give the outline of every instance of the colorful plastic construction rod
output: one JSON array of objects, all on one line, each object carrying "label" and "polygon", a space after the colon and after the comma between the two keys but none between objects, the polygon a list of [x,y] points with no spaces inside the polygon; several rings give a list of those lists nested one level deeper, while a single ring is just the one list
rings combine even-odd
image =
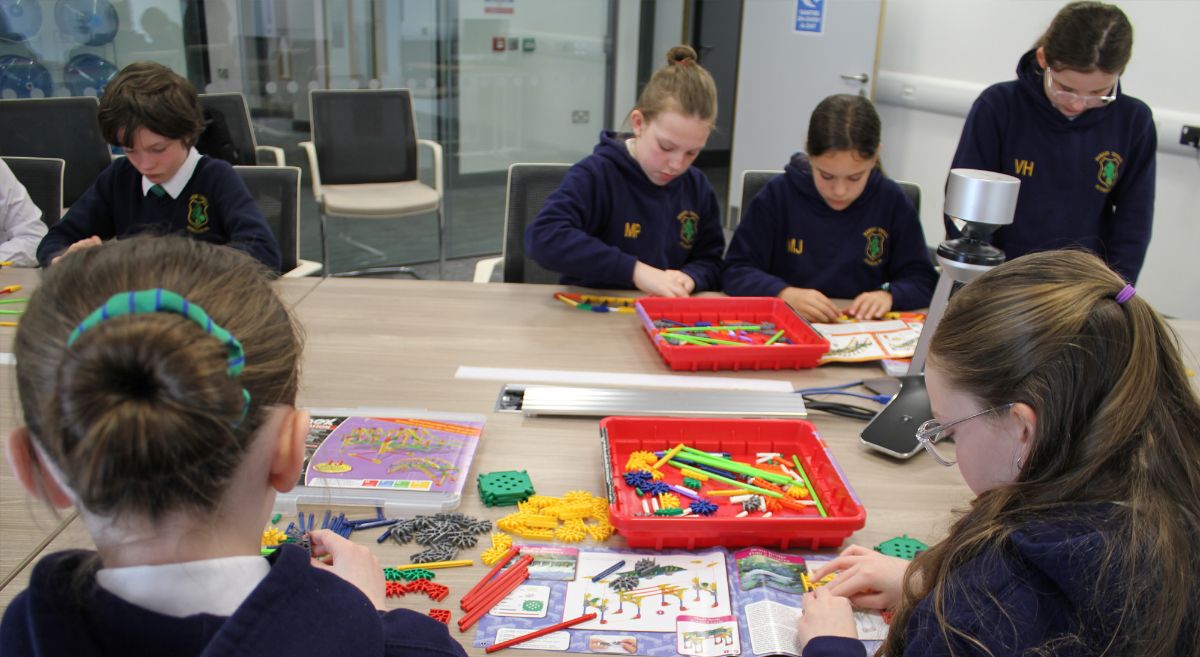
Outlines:
[{"label": "colorful plastic construction rod", "polygon": [[792,459],[799,475],[803,480],[812,500],[816,503],[817,508],[823,518],[828,517],[827,513],[824,508],[811,483],[811,480],[803,468],[799,460],[797,455],[793,454]]},{"label": "colorful plastic construction rod", "polygon": [[485,653],[492,653],[556,631],[582,623],[596,618],[597,614],[594,612],[569,620],[568,620],[527,633],[485,648]]}]

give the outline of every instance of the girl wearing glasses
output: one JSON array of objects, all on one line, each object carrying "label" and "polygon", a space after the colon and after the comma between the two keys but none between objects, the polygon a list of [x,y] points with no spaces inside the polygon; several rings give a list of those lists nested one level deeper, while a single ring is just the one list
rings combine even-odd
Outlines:
[{"label": "girl wearing glasses", "polygon": [[1200,642],[1200,594],[1193,583],[1200,574],[1195,543],[1200,529],[1200,405],[1183,364],[1174,333],[1146,301],[1096,257],[1078,249],[1031,254],[993,269],[955,294],[932,340],[925,377],[935,421],[920,428],[919,437],[940,463],[956,463],[976,498],[954,520],[947,537],[910,563],[854,546],[813,574],[815,580],[837,570],[834,581],[806,596],[799,629],[806,657],[865,654],[855,635],[850,605],[895,611],[882,654],[901,655],[1104,655],[1143,656],[1194,655]]},{"label": "girl wearing glasses", "polygon": [[[983,169],[1014,175],[1022,181],[1014,222],[997,230],[993,241],[1011,259],[1033,251],[1077,246],[1094,251],[1127,281],[1136,282],[1151,235],[1155,187],[1156,130],[1149,107],[1122,92],[1119,79],[1131,56],[1132,26],[1118,7],[1091,1],[1070,3],[1061,9],[1034,47],[1019,60],[1016,80],[992,85],[975,102],[966,121],[951,167]],[[958,236],[957,227],[946,218],[947,235]]]}]

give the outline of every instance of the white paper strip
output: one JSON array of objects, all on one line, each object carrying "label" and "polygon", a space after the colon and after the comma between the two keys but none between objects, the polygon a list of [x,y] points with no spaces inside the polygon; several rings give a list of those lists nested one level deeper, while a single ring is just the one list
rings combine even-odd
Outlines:
[{"label": "white paper strip", "polygon": [[576,385],[592,385],[659,388],[794,392],[794,386],[788,381],[773,379],[757,379],[726,377],[706,377],[682,375],[660,375],[582,371],[460,366],[455,373],[455,379],[491,380],[512,383],[558,383]]}]

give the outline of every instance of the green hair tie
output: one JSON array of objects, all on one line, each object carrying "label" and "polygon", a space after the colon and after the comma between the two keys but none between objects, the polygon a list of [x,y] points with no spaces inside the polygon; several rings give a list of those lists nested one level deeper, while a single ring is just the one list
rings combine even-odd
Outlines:
[{"label": "green hair tie", "polygon": [[[102,305],[91,313],[72,331],[67,340],[67,348],[71,347],[81,334],[108,319],[119,316],[162,312],[179,314],[203,328],[206,333],[214,337],[228,350],[227,373],[233,378],[238,378],[245,366],[244,350],[242,344],[225,329],[215,323],[202,307],[192,303],[177,293],[159,288],[149,290],[133,291],[115,294]],[[245,420],[250,406],[250,393],[243,387],[244,402],[241,417],[235,427]]]}]

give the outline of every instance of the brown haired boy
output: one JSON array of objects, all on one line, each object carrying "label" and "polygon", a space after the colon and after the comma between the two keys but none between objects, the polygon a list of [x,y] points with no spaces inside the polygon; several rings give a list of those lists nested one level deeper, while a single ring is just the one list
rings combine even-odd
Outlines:
[{"label": "brown haired boy", "polygon": [[278,244],[243,182],[227,162],[202,155],[193,147],[203,129],[203,116],[197,95],[191,84],[165,66],[151,62],[138,62],[125,67],[108,85],[99,106],[99,124],[107,142],[124,146],[126,156],[110,165],[43,239],[36,254],[43,267],[72,251],[98,244],[103,240],[143,232],[186,235],[199,240],[228,245],[248,253],[276,272],[281,262]]}]

